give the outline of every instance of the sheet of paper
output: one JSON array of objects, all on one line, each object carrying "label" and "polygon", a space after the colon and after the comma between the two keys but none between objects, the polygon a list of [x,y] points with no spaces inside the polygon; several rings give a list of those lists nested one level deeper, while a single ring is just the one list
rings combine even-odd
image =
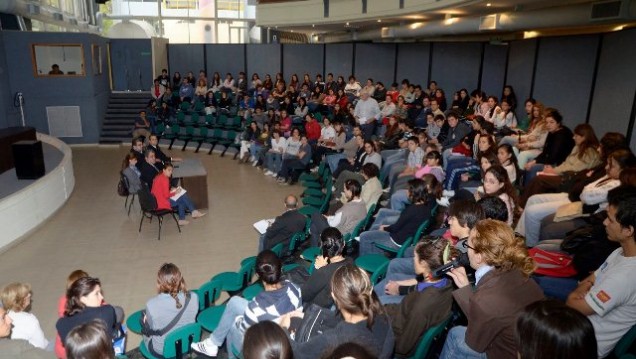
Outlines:
[{"label": "sheet of paper", "polygon": [[177,193],[169,198],[173,200],[173,201],[177,201],[180,197],[187,193],[187,191],[181,187],[180,186],[177,188],[182,190]]},{"label": "sheet of paper", "polygon": [[264,234],[267,230],[270,225],[274,222],[274,219],[263,219],[253,224],[253,226],[260,234]]}]

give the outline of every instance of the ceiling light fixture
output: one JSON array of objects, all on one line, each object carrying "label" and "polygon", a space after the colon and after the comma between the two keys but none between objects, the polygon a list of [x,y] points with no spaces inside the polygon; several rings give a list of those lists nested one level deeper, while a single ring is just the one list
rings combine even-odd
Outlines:
[{"label": "ceiling light fixture", "polygon": [[486,5],[487,7],[491,7],[493,5],[491,3],[487,3]]},{"label": "ceiling light fixture", "polygon": [[380,19],[378,19],[377,22],[380,23],[383,21]]},{"label": "ceiling light fixture", "polygon": [[540,33],[536,31],[524,31],[523,35],[524,39],[536,38],[537,37],[541,34]]},{"label": "ceiling light fixture", "polygon": [[350,24],[351,23],[347,22],[346,21],[345,26],[350,26]]},{"label": "ceiling light fixture", "polygon": [[312,24],[312,28],[315,28],[315,24]]},{"label": "ceiling light fixture", "polygon": [[413,22],[410,26],[409,24],[409,28],[413,30],[417,29],[423,26],[425,24],[422,22],[418,22],[414,23]]}]

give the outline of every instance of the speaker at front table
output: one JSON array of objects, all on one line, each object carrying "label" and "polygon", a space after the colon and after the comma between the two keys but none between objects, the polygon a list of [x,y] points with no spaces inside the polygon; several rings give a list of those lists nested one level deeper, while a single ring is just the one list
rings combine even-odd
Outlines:
[{"label": "speaker at front table", "polygon": [[18,179],[37,179],[45,175],[45,171],[42,142],[40,141],[19,141],[12,144],[12,149],[14,162],[16,173]]}]

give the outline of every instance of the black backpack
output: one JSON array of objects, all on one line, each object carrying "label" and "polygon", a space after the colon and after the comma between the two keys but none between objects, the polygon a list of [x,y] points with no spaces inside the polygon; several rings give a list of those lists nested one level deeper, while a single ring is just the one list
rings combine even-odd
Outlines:
[{"label": "black backpack", "polygon": [[129,196],[128,184],[125,175],[121,174],[120,175],[120,179],[117,186],[117,192],[119,196],[125,197]]}]

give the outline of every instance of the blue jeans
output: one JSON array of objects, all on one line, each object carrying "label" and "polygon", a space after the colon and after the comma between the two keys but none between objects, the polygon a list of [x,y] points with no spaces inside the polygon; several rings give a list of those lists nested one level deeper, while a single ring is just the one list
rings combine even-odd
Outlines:
[{"label": "blue jeans", "polygon": [[543,290],[546,297],[560,299],[558,300],[566,301],[568,296],[573,290],[577,288],[578,284],[577,280],[573,278],[560,278],[544,276],[534,276],[532,277],[535,281]]},{"label": "blue jeans", "polygon": [[248,301],[242,297],[234,296],[229,301],[217,327],[210,336],[209,339],[214,345],[218,347],[222,346],[223,342],[227,340],[228,353],[230,358],[234,358],[235,357],[232,351],[231,347],[241,350],[243,345],[244,333],[240,326],[240,320],[237,324],[237,318],[243,316],[248,306]]},{"label": "blue jeans", "polygon": [[374,221],[370,229],[371,231],[378,230],[381,225],[389,225],[395,223],[399,218],[401,212],[391,209],[385,208],[381,208],[378,212]]},{"label": "blue jeans", "polygon": [[331,154],[326,156],[326,160],[332,173],[334,173],[336,170],[340,161],[340,160],[345,159],[347,158],[345,154],[343,153],[337,153],[335,154]]},{"label": "blue jeans", "polygon": [[392,195],[390,201],[390,205],[391,209],[401,212],[409,203],[410,205],[410,201],[408,197],[408,190],[406,189],[402,189],[395,191]]},{"label": "blue jeans", "polygon": [[272,172],[277,173],[279,172],[281,167],[282,161],[282,155],[281,153],[273,152],[269,152],[267,153],[266,154],[266,165],[265,163],[266,168]]},{"label": "blue jeans", "polygon": [[416,278],[414,266],[413,258],[396,258],[390,261],[385,278],[374,286],[374,290],[379,298],[382,304],[400,303],[403,298],[402,296],[394,296],[385,294],[384,290],[389,281],[398,281]]},{"label": "blue jeans", "polygon": [[401,247],[392,242],[392,240],[389,232],[377,230],[372,230],[364,232],[360,235],[360,241],[359,254],[360,256],[368,254],[381,254],[385,253],[383,250],[375,246],[376,243],[384,245],[387,247],[398,249]]},{"label": "blue jeans", "polygon": [[373,121],[363,124],[360,126],[363,136],[365,140],[371,140],[374,133],[376,129],[377,122],[378,121],[374,120]]},{"label": "blue jeans", "polygon": [[171,199],[170,198],[170,203],[172,207],[177,207],[178,211],[179,219],[184,221],[186,213],[185,215],[186,209],[190,212],[194,211],[195,209],[194,205],[186,193],[179,198],[175,201]]},{"label": "blue jeans", "polygon": [[463,326],[456,326],[449,331],[442,351],[440,355],[439,359],[453,359],[457,358],[468,359],[487,359],[486,353],[478,353],[467,345],[465,341],[465,338],[467,327]]},{"label": "blue jeans", "polygon": [[526,171],[524,179],[524,184],[527,186],[531,181],[533,179],[538,175],[536,174],[544,169],[544,164],[535,164],[527,170]]},{"label": "blue jeans", "polygon": [[258,154],[260,150],[261,150],[263,146],[260,144],[256,143],[252,143],[249,149],[250,155],[256,160],[258,160]]}]

